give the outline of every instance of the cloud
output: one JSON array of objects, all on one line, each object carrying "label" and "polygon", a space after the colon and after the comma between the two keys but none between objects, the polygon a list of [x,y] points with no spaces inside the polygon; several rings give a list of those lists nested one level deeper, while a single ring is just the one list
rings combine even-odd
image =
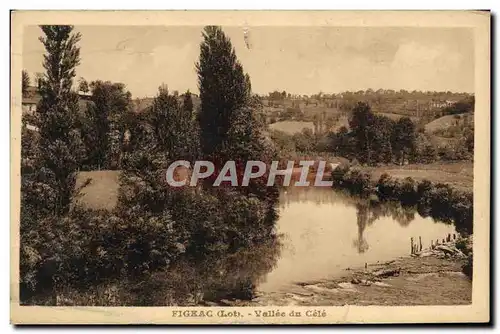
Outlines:
[{"label": "cloud", "polygon": [[[334,28],[252,27],[248,30],[253,47],[249,50],[244,43],[244,31],[242,27],[224,27],[224,31],[230,36],[238,57],[251,78],[254,91],[264,93],[277,89],[302,94],[351,90],[387,88],[388,89],[474,91],[474,75],[473,40],[468,30],[409,28],[374,28],[340,27]],[[81,48],[82,63],[77,69],[77,75],[92,80],[98,79],[116,81],[125,83],[134,96],[151,96],[155,94],[159,85],[163,82],[173,89],[181,91],[188,89],[195,92],[197,88],[197,78],[194,65],[198,58],[202,27],[92,26],[81,26],[76,29],[82,33]],[[42,70],[43,47],[37,39],[41,33],[39,27],[29,27],[24,34],[24,46],[23,66],[31,74]]]},{"label": "cloud", "polygon": [[462,72],[463,58],[461,54],[450,50],[443,44],[437,44],[430,46],[412,41],[401,44],[396,53],[389,69],[391,77],[391,81],[402,88],[409,89],[432,90],[440,90],[446,85],[448,90],[460,90],[464,88]]}]

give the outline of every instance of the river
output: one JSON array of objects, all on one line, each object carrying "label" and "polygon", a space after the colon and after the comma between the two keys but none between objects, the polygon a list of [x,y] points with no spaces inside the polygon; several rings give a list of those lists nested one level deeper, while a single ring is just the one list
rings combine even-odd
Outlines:
[{"label": "river", "polygon": [[276,227],[281,237],[282,247],[274,268],[266,275],[260,279],[256,290],[263,292],[274,292],[285,291],[294,283],[339,277],[346,268],[361,267],[368,263],[373,263],[387,261],[410,254],[410,237],[418,244],[420,236],[424,248],[429,247],[432,240],[440,240],[456,233],[453,225],[434,221],[431,217],[424,218],[419,215],[414,208],[404,208],[399,204],[370,202],[369,200],[350,197],[329,188],[313,187],[290,187],[283,190],[280,195],[280,217]]}]

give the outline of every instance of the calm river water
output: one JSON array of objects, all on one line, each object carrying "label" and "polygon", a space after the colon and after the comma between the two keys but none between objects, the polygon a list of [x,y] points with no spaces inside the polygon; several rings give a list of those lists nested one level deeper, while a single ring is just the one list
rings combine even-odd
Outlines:
[{"label": "calm river water", "polygon": [[362,267],[366,263],[382,262],[410,254],[410,240],[411,236],[418,243],[421,236],[423,248],[429,247],[432,240],[441,240],[449,234],[456,233],[453,225],[437,222],[430,218],[423,218],[413,209],[406,209],[395,203],[379,204],[346,196],[329,188],[307,187],[291,187],[282,191],[280,199],[280,217],[278,223],[278,231],[282,236],[283,246],[275,267],[260,282],[257,289],[264,292],[283,291],[291,284],[303,281],[310,281],[338,276],[348,267]]}]

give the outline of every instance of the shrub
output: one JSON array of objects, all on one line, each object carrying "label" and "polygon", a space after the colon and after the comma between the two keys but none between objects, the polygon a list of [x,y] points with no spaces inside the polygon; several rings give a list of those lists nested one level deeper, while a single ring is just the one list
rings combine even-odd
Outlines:
[{"label": "shrub", "polygon": [[402,204],[405,205],[411,205],[416,203],[417,199],[417,195],[416,182],[410,177],[406,177],[400,185],[399,197]]},{"label": "shrub", "polygon": [[450,207],[452,200],[452,188],[446,184],[437,183],[435,187],[430,193],[430,208],[432,217],[445,222],[452,222],[452,217]]},{"label": "shrub", "polygon": [[473,192],[454,191],[452,195],[451,205],[450,210],[458,232],[473,233]]},{"label": "shrub", "polygon": [[462,271],[468,278],[472,280],[473,274],[473,255],[471,252],[468,256],[467,261],[462,267]]},{"label": "shrub", "polygon": [[343,183],[353,195],[363,195],[367,193],[371,188],[370,175],[357,169],[353,169],[344,175]]},{"label": "shrub", "polygon": [[382,174],[377,183],[377,187],[380,197],[385,200],[399,200],[400,190],[400,184],[398,180],[394,179],[386,173]]},{"label": "shrub", "polygon": [[426,196],[428,196],[429,192],[433,190],[433,183],[428,180],[424,180],[420,182],[419,182],[417,186],[417,194],[419,198],[420,199]]},{"label": "shrub", "polygon": [[77,208],[63,217],[52,216],[40,221],[30,233],[30,239],[25,239],[21,252],[21,276],[22,296],[27,298],[33,294],[51,290],[57,290],[63,287],[81,289],[96,286],[103,282],[117,280],[121,278],[138,279],[144,275],[158,270],[168,268],[169,264],[184,252],[184,246],[178,242],[175,225],[167,211],[161,216],[144,215],[135,208],[119,216],[111,212]]},{"label": "shrub", "polygon": [[344,176],[346,175],[349,170],[349,168],[350,167],[341,165],[337,167],[332,171],[332,176],[333,186],[335,187],[339,187],[339,188],[343,187]]},{"label": "shrub", "polygon": [[464,238],[461,238],[463,239],[459,239],[455,244],[455,247],[459,250],[466,255],[469,255],[472,251],[472,250],[469,246],[469,244],[468,239]]}]

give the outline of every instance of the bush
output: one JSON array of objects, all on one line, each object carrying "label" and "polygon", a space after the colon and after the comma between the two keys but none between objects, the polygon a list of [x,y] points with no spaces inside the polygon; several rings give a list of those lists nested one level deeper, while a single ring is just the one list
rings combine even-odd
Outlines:
[{"label": "bush", "polygon": [[452,195],[451,205],[450,210],[452,213],[453,219],[457,228],[457,231],[462,232],[469,233],[473,233],[473,192],[454,191]]},{"label": "bush", "polygon": [[400,185],[399,197],[402,204],[405,205],[412,205],[416,203],[417,199],[417,195],[416,182],[410,177],[406,177]]},{"label": "bush", "polygon": [[361,171],[357,169],[353,169],[348,171],[344,176],[343,181],[343,185],[349,190],[351,194],[356,195],[364,195],[368,193],[371,188],[371,179],[369,174]]},{"label": "bush", "polygon": [[450,207],[452,200],[452,188],[446,184],[437,183],[430,193],[430,211],[433,218],[446,222],[452,222],[452,216],[451,212]]},{"label": "bush", "polygon": [[433,189],[433,183],[428,180],[424,180],[420,182],[419,182],[417,186],[417,194],[419,198],[420,199],[428,195]]},{"label": "bush", "polygon": [[332,176],[333,186],[336,187],[342,188],[343,186],[344,177],[347,173],[349,171],[349,167],[347,166],[340,165],[332,171]]},{"label": "bush", "polygon": [[398,181],[393,179],[388,173],[382,174],[377,183],[377,187],[379,195],[382,199],[387,200],[399,200],[400,185]]},{"label": "bush", "polygon": [[468,278],[472,280],[473,274],[473,255],[471,252],[468,256],[467,261],[462,267],[462,271]]},{"label": "bush", "polygon": [[144,215],[134,208],[120,216],[110,212],[76,208],[64,217],[50,216],[40,221],[23,241],[21,252],[21,276],[22,296],[27,297],[33,294],[65,287],[79,289],[96,286],[103,282],[118,280],[126,277],[130,279],[139,278],[148,273],[167,268],[171,262],[184,252],[184,246],[178,242],[175,225],[167,211],[161,216]]},{"label": "bush", "polygon": [[472,250],[469,246],[469,244],[468,239],[464,238],[463,239],[459,239],[455,244],[455,247],[459,250],[466,255],[469,255],[472,251]]}]

